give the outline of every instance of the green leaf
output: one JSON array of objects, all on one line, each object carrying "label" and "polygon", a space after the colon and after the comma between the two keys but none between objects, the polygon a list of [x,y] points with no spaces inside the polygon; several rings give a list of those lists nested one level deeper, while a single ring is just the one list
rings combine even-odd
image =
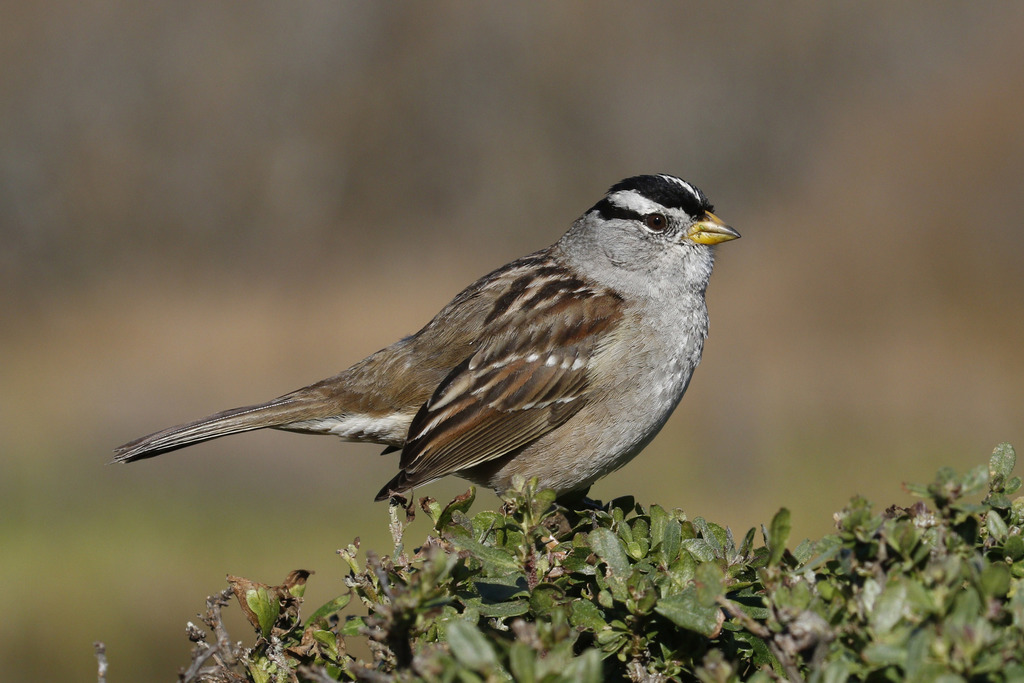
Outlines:
[{"label": "green leaf", "polygon": [[657,543],[662,540],[665,526],[670,518],[666,510],[658,504],[652,504],[649,510],[650,522],[650,535],[652,542]]},{"label": "green leaf", "polygon": [[564,600],[564,593],[557,585],[550,583],[541,583],[534,587],[530,594],[529,600],[530,606],[534,613],[548,615]]},{"label": "green leaf", "polygon": [[671,565],[679,555],[682,545],[682,528],[680,523],[673,519],[666,522],[659,538],[659,554],[664,565]]},{"label": "green leaf", "polygon": [[526,614],[530,608],[525,577],[519,573],[505,577],[491,577],[472,581],[476,596],[468,591],[459,591],[458,594],[461,601],[469,608],[475,609],[482,616],[489,618],[506,618]]},{"label": "green leaf", "polygon": [[903,584],[906,590],[906,600],[907,616],[914,615],[919,618],[931,615],[937,612],[938,608],[936,604],[936,594],[923,585],[917,576],[912,575],[904,577]]},{"label": "green leaf", "polygon": [[579,656],[573,659],[564,670],[564,674],[561,680],[574,683],[602,683],[605,679],[602,662],[601,653],[595,649],[588,649]]},{"label": "green leaf", "polygon": [[530,602],[525,599],[517,599],[504,602],[489,603],[478,598],[468,597],[462,601],[469,608],[475,609],[481,617],[503,619],[512,617],[521,616],[528,613],[531,608]]},{"label": "green leaf", "polygon": [[363,617],[353,616],[348,616],[340,627],[339,632],[342,636],[349,637],[356,637],[363,633],[367,627],[366,623]]},{"label": "green leaf", "polygon": [[457,536],[451,539],[456,547],[467,551],[482,563],[488,572],[505,573],[509,572],[522,573],[522,567],[518,559],[503,550],[482,544],[468,537]]},{"label": "green leaf", "polygon": [[643,544],[635,540],[626,543],[626,550],[629,556],[636,560],[643,559],[646,555],[646,548]]},{"label": "green leaf", "polygon": [[626,582],[632,572],[632,568],[630,564],[621,540],[611,530],[604,528],[599,528],[592,531],[589,536],[590,541],[595,553],[605,562],[608,568],[606,579],[608,587],[615,599],[624,603],[628,597]]},{"label": "green leaf", "polygon": [[800,565],[806,562],[811,557],[815,550],[815,544],[808,539],[805,539],[791,552]]},{"label": "green leaf", "polygon": [[607,624],[601,611],[593,602],[583,599],[573,600],[570,606],[570,623],[576,628],[588,630],[594,633],[598,632],[605,628]]},{"label": "green leaf", "polygon": [[906,650],[902,645],[898,645],[878,642],[874,642],[865,648],[862,655],[865,660],[871,664],[881,667],[890,666],[902,666],[906,660]]},{"label": "green leaf", "polygon": [[994,487],[1000,484],[1010,476],[1015,466],[1016,456],[1014,448],[1008,443],[1005,442],[998,445],[994,450],[990,458],[988,469]]},{"label": "green leaf", "polygon": [[791,530],[791,516],[790,511],[786,508],[781,508],[772,519],[769,529],[769,537],[765,539],[770,551],[768,566],[775,566],[780,563],[786,548],[786,544]]},{"label": "green leaf", "polygon": [[317,629],[312,632],[313,638],[320,644],[332,649],[336,655],[337,643],[337,635],[328,630]]},{"label": "green leaf", "polygon": [[628,583],[629,596],[626,601],[627,609],[632,613],[638,615],[648,614],[653,608],[659,598],[659,593],[652,580],[647,574],[636,572],[631,577]]},{"label": "green leaf", "polygon": [[695,584],[697,588],[697,597],[704,606],[715,606],[718,598],[725,595],[724,585],[725,575],[716,562],[703,563],[696,568]]},{"label": "green leaf", "polygon": [[280,601],[276,596],[272,597],[266,587],[247,590],[245,594],[246,603],[256,616],[258,621],[260,631],[264,638],[268,638],[275,623],[280,613]]},{"label": "green leaf", "polygon": [[623,522],[616,526],[616,531],[620,539],[627,545],[634,540],[632,527],[627,523]]},{"label": "green leaf", "polygon": [[537,652],[525,643],[516,641],[511,644],[509,652],[509,668],[514,678],[517,683],[534,683],[536,676]]},{"label": "green leaf", "polygon": [[703,603],[698,594],[698,588],[694,585],[690,585],[679,594],[661,599],[655,608],[656,612],[667,618],[679,627],[695,632],[708,637],[713,637],[718,631],[723,620],[720,608],[714,602],[710,605]]},{"label": "green leaf", "polygon": [[693,520],[693,525],[700,533],[701,538],[706,541],[713,550],[715,557],[719,558],[724,557],[724,546],[727,536],[725,529],[719,525],[707,522],[703,517],[698,517]]},{"label": "green leaf", "polygon": [[476,671],[484,671],[495,666],[497,662],[495,651],[490,643],[474,625],[462,620],[457,620],[448,624],[446,631],[446,637],[452,653],[461,664]]},{"label": "green leaf", "polygon": [[1005,597],[1010,590],[1011,580],[1010,568],[1004,563],[995,563],[987,566],[982,570],[980,578],[980,584],[982,591],[987,597],[1000,599]]},{"label": "green leaf", "polygon": [[888,584],[882,592],[874,602],[873,608],[870,613],[870,623],[876,634],[885,634],[898,624],[907,610],[906,600],[907,596],[906,588],[902,582]]},{"label": "green leaf", "polygon": [[453,515],[457,512],[465,514],[471,507],[475,500],[476,492],[475,487],[470,487],[466,492],[453,499],[437,516],[435,523],[435,530],[442,532],[451,524]]},{"label": "green leaf", "polygon": [[986,515],[986,527],[989,534],[992,539],[1000,542],[1007,538],[1008,532],[1008,528],[1005,522],[996,510],[990,510]]},{"label": "green leaf", "polygon": [[748,558],[753,548],[756,533],[753,527],[749,529],[740,545],[738,552],[739,555],[744,558]]},{"label": "green leaf", "polygon": [[681,541],[681,545],[697,560],[701,562],[710,562],[715,560],[717,556],[715,547],[703,538],[688,538]]},{"label": "green leaf", "polygon": [[440,516],[442,509],[439,503],[433,497],[424,497],[420,499],[421,507],[435,524],[435,528]]},{"label": "green leaf", "polygon": [[304,623],[304,628],[322,622],[326,622],[327,618],[345,608],[351,600],[351,593],[346,593],[326,603],[316,610]]},{"label": "green leaf", "polygon": [[547,512],[558,498],[558,494],[554,491],[550,489],[542,489],[535,494],[534,501],[534,511],[535,515],[540,515]]},{"label": "green leaf", "polygon": [[591,576],[595,573],[594,565],[587,561],[592,557],[593,553],[589,547],[577,547],[571,549],[561,562],[562,568],[566,571],[579,574]]},{"label": "green leaf", "polygon": [[903,486],[911,495],[921,498],[928,498],[931,494],[929,485],[910,483],[904,483]]},{"label": "green leaf", "polygon": [[273,680],[272,676],[277,667],[268,658],[260,656],[252,658],[247,664],[247,669],[252,677],[253,683],[269,683]]},{"label": "green leaf", "polygon": [[[1010,509],[1012,502],[1007,494],[1002,493],[990,492],[983,502],[993,509],[1004,510]],[[1007,482],[1007,488],[1019,478],[1013,477],[1010,482]]]},{"label": "green leaf", "polygon": [[760,638],[746,631],[742,631],[735,634],[736,639],[749,644],[753,653],[752,662],[756,667],[771,666],[780,676],[783,672],[782,666],[771,652],[766,643]]},{"label": "green leaf", "polygon": [[[695,575],[698,562],[695,556],[692,552],[689,551],[680,553],[669,569],[669,577],[673,585],[681,587],[692,581]],[[707,561],[713,561],[713,555]],[[695,539],[687,539],[685,543]]]},{"label": "green leaf", "polygon": [[1018,534],[1014,534],[1007,538],[1003,546],[1003,555],[1013,562],[1019,562],[1024,556],[1024,539]]},{"label": "green leaf", "polygon": [[598,528],[589,533],[590,542],[595,552],[607,565],[611,574],[624,579],[632,572],[629,560],[622,542],[611,530],[604,528]]},{"label": "green leaf", "polygon": [[973,589],[966,589],[957,593],[953,601],[953,608],[949,615],[949,623],[953,624],[960,627],[975,623],[982,610],[982,601],[978,592]]},{"label": "green leaf", "polygon": [[979,465],[966,473],[963,478],[962,489],[959,495],[962,496],[974,494],[984,489],[989,481],[989,472],[987,467],[983,465]]}]

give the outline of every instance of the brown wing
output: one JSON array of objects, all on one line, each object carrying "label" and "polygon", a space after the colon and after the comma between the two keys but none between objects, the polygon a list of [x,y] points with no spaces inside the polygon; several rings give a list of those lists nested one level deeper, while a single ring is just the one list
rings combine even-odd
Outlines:
[{"label": "brown wing", "polygon": [[587,403],[590,361],[619,321],[618,297],[610,293],[596,293],[589,289],[569,297],[564,295],[538,301],[491,332],[472,356],[453,369],[413,419],[400,462],[401,471],[378,495],[377,500],[386,499],[388,495],[496,459],[523,447],[563,424]]}]

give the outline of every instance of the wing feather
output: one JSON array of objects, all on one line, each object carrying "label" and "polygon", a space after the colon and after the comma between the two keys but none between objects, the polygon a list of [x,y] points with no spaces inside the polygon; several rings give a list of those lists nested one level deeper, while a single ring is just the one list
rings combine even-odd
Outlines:
[{"label": "wing feather", "polygon": [[401,473],[382,490],[380,497],[494,460],[524,447],[565,423],[587,404],[591,361],[620,321],[619,298],[613,293],[588,290],[575,293],[578,305],[566,306],[564,291],[548,300],[533,301],[529,309],[507,319],[487,336],[474,354],[453,369],[413,419],[400,462]]}]

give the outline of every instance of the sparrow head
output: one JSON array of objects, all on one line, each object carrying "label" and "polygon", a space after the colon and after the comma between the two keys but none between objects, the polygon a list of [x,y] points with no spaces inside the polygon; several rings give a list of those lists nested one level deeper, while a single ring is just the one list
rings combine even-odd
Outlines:
[{"label": "sparrow head", "polygon": [[[633,176],[613,185],[602,199],[577,220],[562,240],[580,245],[570,251],[583,255],[590,264],[576,263],[582,270],[601,270],[604,281],[616,282],[620,287],[660,281],[658,277],[650,278],[652,273],[667,281],[703,290],[707,283],[713,262],[711,246],[740,237],[739,233],[718,219],[709,200],[696,186],[675,176],[660,174]],[[629,273],[644,273],[641,278]]]}]

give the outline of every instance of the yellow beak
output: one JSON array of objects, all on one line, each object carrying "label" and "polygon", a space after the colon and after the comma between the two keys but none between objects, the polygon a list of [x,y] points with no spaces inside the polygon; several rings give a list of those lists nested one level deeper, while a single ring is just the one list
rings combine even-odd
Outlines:
[{"label": "yellow beak", "polygon": [[722,222],[719,218],[710,212],[706,212],[702,218],[691,225],[687,231],[686,235],[691,241],[705,245],[712,245],[739,238],[740,234],[735,230]]}]

